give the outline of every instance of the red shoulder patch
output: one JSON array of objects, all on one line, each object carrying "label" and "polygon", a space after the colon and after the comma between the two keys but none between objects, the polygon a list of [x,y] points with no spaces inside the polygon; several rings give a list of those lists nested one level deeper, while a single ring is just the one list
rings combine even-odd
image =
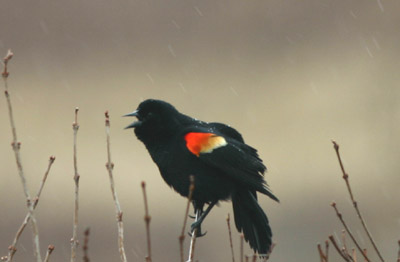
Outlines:
[{"label": "red shoulder patch", "polygon": [[185,135],[185,137],[186,145],[189,151],[195,155],[198,156],[202,153],[211,153],[213,150],[223,146],[227,145],[227,143],[225,139],[212,133],[204,133],[190,132]]}]

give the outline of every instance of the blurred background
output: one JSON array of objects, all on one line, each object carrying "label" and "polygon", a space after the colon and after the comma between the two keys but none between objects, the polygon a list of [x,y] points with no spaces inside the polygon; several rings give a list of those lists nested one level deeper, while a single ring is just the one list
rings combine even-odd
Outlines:
[{"label": "blurred background", "polygon": [[[92,261],[118,261],[117,228],[106,166],[104,111],[109,109],[111,120],[111,143],[116,187],[124,214],[126,252],[129,261],[145,260],[146,250],[143,202],[140,181],[146,181],[150,208],[153,261],[177,261],[179,257],[178,237],[182,224],[186,201],[164,183],[144,147],[129,130],[122,130],[131,120],[120,116],[135,109],[143,99],[154,98],[166,100],[188,115],[207,121],[221,121],[238,129],[249,144],[257,148],[269,169],[266,178],[272,190],[281,200],[280,205],[261,195],[260,201],[270,220],[277,245],[270,261],[319,261],[316,244],[325,241],[330,233],[340,237],[342,227],[329,203],[335,201],[363,247],[367,247],[372,258],[376,258],[352,208],[331,141],[338,141],[355,196],[369,228],[387,261],[396,259],[400,232],[399,184],[400,158],[400,73],[400,2],[396,0],[348,1],[316,0],[299,1],[289,0],[177,0],[51,1],[5,0],[1,2],[0,29],[0,53],[3,57],[9,47],[16,54],[10,63],[9,88],[13,104],[19,139],[22,143],[21,155],[31,195],[36,194],[50,155],[55,155],[56,159],[36,211],[43,255],[48,244],[56,245],[52,261],[69,261],[74,195],[72,125],[75,107],[79,107],[78,162],[80,186],[79,236],[82,244],[84,228],[91,227],[89,254]],[[11,135],[5,97],[0,100],[0,208],[0,255],[4,255],[27,211],[23,192],[10,145]],[[212,211],[202,227],[209,233],[197,242],[196,257],[199,261],[231,261],[225,216],[232,211],[231,204],[225,202]],[[20,240],[14,261],[33,261],[30,227]],[[233,230],[235,253],[239,255],[239,235]],[[331,259],[338,258],[332,247]],[[186,238],[185,251],[189,248]]]}]

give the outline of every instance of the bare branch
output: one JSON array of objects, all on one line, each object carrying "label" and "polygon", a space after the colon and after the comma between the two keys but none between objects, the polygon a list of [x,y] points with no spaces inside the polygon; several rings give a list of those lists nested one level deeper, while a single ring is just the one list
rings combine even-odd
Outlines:
[{"label": "bare branch", "polygon": [[7,67],[9,60],[11,60],[11,58],[12,58],[14,54],[12,53],[11,49],[9,49],[6,55],[3,59],[4,67],[3,73],[2,74],[3,78],[7,78],[9,75],[9,73]]},{"label": "bare branch", "polygon": [[1,261],[12,261],[13,257],[17,250],[15,246],[12,245],[8,247],[9,253],[8,251],[8,256],[3,257],[2,256]]},{"label": "bare branch", "polygon": [[330,235],[329,238],[336,250],[342,257],[345,261],[350,262],[350,259],[344,254],[343,253],[340,249],[337,243],[336,242],[336,241],[332,235]]},{"label": "bare branch", "polygon": [[244,235],[242,232],[240,235],[240,262],[243,262],[244,258]]},{"label": "bare branch", "polygon": [[[336,213],[336,214],[340,220],[343,225],[345,229],[348,233],[352,240],[356,246],[360,253],[364,254],[363,251],[363,250],[360,246],[350,230],[347,225],[343,218],[342,214],[339,212],[335,202],[334,201],[331,205],[334,209]],[[364,257],[368,262],[370,261],[369,259],[365,254]],[[347,254],[349,253],[343,253],[349,258],[351,258],[352,257]]]},{"label": "bare branch", "polygon": [[182,228],[181,234],[179,237],[180,248],[180,252],[181,262],[184,262],[183,243],[184,243],[185,235],[185,231],[187,220],[188,215],[191,201],[194,190],[194,176],[190,176],[190,182],[188,199],[186,208],[185,213],[184,220]]},{"label": "bare branch", "polygon": [[325,242],[325,251],[326,261],[324,262],[328,262],[329,258],[329,242],[327,239]]},{"label": "bare branch", "polygon": [[228,212],[227,220],[226,218],[228,228],[229,236],[230,245],[232,258],[232,262],[235,262],[234,255],[234,251],[233,247],[232,236],[230,222],[230,215]]},{"label": "bare branch", "polygon": [[355,262],[357,262],[357,258],[356,251],[353,247],[352,250],[352,260]]},{"label": "bare branch", "polygon": [[322,249],[320,244],[318,244],[317,247],[320,257],[320,262],[326,262],[327,260],[326,254],[324,253]]},{"label": "bare branch", "polygon": [[[364,249],[363,251],[364,257],[367,257],[367,249]],[[368,260],[363,260],[366,262]]]},{"label": "bare branch", "polygon": [[14,55],[12,51],[10,50],[12,49],[8,49],[6,56],[3,58],[3,60],[5,64],[8,63],[9,59],[10,61],[13,56]]},{"label": "bare branch", "polygon": [[398,242],[399,248],[398,253],[398,257],[397,262],[400,262],[400,239]]},{"label": "bare branch", "polygon": [[122,218],[123,214],[118,198],[114,183],[113,172],[114,163],[111,162],[110,136],[110,125],[109,114],[107,110],[105,113],[105,128],[106,132],[107,150],[107,160],[106,167],[108,171],[109,175],[111,189],[116,211],[117,216],[118,238],[119,251],[120,255],[121,261],[126,262],[127,260],[125,251],[124,246],[124,235],[123,222]]},{"label": "bare branch", "polygon": [[[15,248],[9,248],[8,256],[7,257],[7,261],[12,261],[14,255],[16,251],[16,247],[20,237],[30,219],[30,213],[28,212],[24,220],[18,230],[14,238],[13,243],[9,246]],[[49,173],[52,166],[55,160],[55,156],[50,156],[48,165],[47,170],[46,170],[38,191],[34,199],[33,205],[33,209],[35,209],[39,201],[41,193],[43,189]]]},{"label": "bare branch", "polygon": [[346,243],[346,230],[342,230],[342,239],[343,245],[342,250],[345,255],[352,259],[351,255],[349,254],[348,249]]},{"label": "bare branch", "polygon": [[83,254],[84,252],[83,261],[85,262],[89,262],[90,260],[88,254],[88,247],[90,231],[90,228],[87,228],[84,232],[84,237]]},{"label": "bare branch", "polygon": [[54,250],[55,249],[54,245],[49,245],[47,251],[44,262],[48,262],[50,257],[50,256]]},{"label": "bare branch", "polygon": [[79,108],[75,108],[75,120],[72,125],[73,129],[73,153],[74,173],[74,177],[73,177],[75,184],[75,199],[74,204],[73,227],[73,235],[71,241],[71,262],[75,262],[77,258],[76,254],[76,250],[79,243],[78,242],[78,237],[77,233],[78,229],[78,222],[79,200],[79,182],[80,176],[78,172],[77,161],[77,135],[79,128],[78,120],[78,116]]},{"label": "bare branch", "polygon": [[148,255],[146,256],[146,260],[147,262],[151,262],[152,261],[151,256],[151,248],[150,229],[150,225],[151,217],[149,214],[148,204],[146,192],[146,184],[144,181],[141,183],[143,194],[144,200],[145,214],[144,218],[146,226],[147,244],[148,251]]},{"label": "bare branch", "polygon": [[[39,236],[39,232],[33,206],[32,200],[27,186],[26,179],[24,173],[20,153],[21,142],[18,142],[17,135],[16,127],[14,119],[11,101],[8,89],[8,83],[7,81],[9,74],[7,67],[9,60],[13,57],[13,53],[9,49],[7,55],[3,58],[4,66],[4,70],[2,74],[4,84],[5,88],[5,96],[7,101],[9,116],[10,123],[13,139],[11,144],[14,152],[18,171],[20,177],[24,192],[27,203],[27,207],[29,212],[33,238],[34,248],[34,254],[38,262],[42,262],[40,251]],[[13,258],[8,257],[9,260]]]},{"label": "bare branch", "polygon": [[332,141],[342,172],[343,176],[344,181],[345,180],[346,184],[350,197],[351,200],[356,211],[358,217],[369,239],[373,246],[381,261],[384,262],[384,260],[373,239],[370,232],[369,231],[358,207],[358,203],[357,202],[354,198],[351,188],[349,180],[349,176],[345,171],[344,166],[342,162],[339,150],[339,145],[334,141]]}]

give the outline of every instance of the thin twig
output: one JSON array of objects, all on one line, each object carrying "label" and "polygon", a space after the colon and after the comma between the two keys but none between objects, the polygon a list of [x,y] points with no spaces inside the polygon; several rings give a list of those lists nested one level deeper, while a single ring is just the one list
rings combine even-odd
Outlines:
[{"label": "thin twig", "polygon": [[88,254],[88,247],[90,231],[90,230],[89,226],[84,232],[84,237],[83,254],[84,252],[83,261],[85,262],[89,262],[90,260]]},{"label": "thin twig", "polygon": [[240,235],[240,262],[243,262],[244,258],[244,236],[242,232]]},{"label": "thin twig", "polygon": [[188,215],[191,201],[194,190],[194,176],[190,176],[190,182],[188,199],[186,208],[185,212],[184,221],[182,227],[181,235],[179,236],[180,252],[181,262],[184,262],[184,256],[183,245],[185,237],[185,231],[187,220]]},{"label": "thin twig", "polygon": [[342,249],[343,254],[349,258],[349,262],[350,261],[354,262],[353,256],[348,253],[348,250],[345,250],[345,248],[343,246]]},{"label": "thin twig", "polygon": [[320,262],[326,262],[327,260],[326,254],[324,253],[322,249],[320,243],[319,245],[318,243],[317,248],[319,252],[320,258]]},{"label": "thin twig", "polygon": [[146,229],[147,243],[148,254],[146,257],[146,262],[150,262],[152,261],[151,254],[151,248],[150,229],[150,225],[151,217],[149,214],[148,204],[146,190],[146,184],[143,180],[141,184],[143,193],[144,201],[145,213],[144,220],[146,225]]},{"label": "thin twig", "polygon": [[349,262],[350,261],[348,257],[344,254],[343,253],[340,249],[337,243],[336,242],[336,241],[332,235],[330,235],[329,238],[333,245],[337,251],[342,257],[345,261]]},{"label": "thin twig", "polygon": [[[363,254],[363,250],[360,246],[350,230],[347,225],[343,218],[342,214],[340,213],[337,207],[335,202],[332,202],[331,206],[333,207],[336,213],[336,214],[340,220],[343,225],[345,229],[348,233],[354,243],[359,251],[359,252]],[[368,257],[365,254],[364,257],[368,262],[370,261]],[[351,258],[352,257],[347,255],[349,254],[344,253],[346,256]]]},{"label": "thin twig", "polygon": [[234,252],[233,245],[232,236],[230,224],[230,215],[228,212],[227,220],[226,218],[228,228],[229,236],[230,245],[232,258],[232,262],[235,262],[234,256]]},{"label": "thin twig", "polygon": [[342,250],[345,255],[352,259],[352,257],[349,252],[346,244],[346,230],[342,230],[342,239],[343,245]]},{"label": "thin twig", "polygon": [[108,171],[109,175],[111,189],[116,211],[117,216],[118,236],[118,242],[119,250],[121,261],[126,262],[127,260],[124,247],[124,233],[123,222],[122,218],[123,214],[118,198],[117,193],[115,189],[114,183],[113,172],[114,163],[111,162],[110,138],[110,125],[109,114],[107,110],[105,113],[105,128],[106,132],[107,150],[107,160],[106,167]]},{"label": "thin twig", "polygon": [[44,261],[44,262],[48,262],[50,257],[50,256],[54,250],[55,249],[54,245],[49,245],[48,247]]},{"label": "thin twig", "polygon": [[249,256],[247,255],[245,255],[245,262],[248,262],[249,260]]},{"label": "thin twig", "polygon": [[15,246],[10,245],[8,248],[9,251],[7,256],[1,258],[1,261],[12,261],[13,257],[17,250]]},{"label": "thin twig", "polygon": [[46,181],[51,168],[56,158],[55,156],[50,156],[48,166],[43,177],[38,191],[34,199],[34,207],[35,209],[37,205],[40,198],[40,196],[44,187],[44,185]]},{"label": "thin twig", "polygon": [[[197,235],[198,228],[195,228],[192,232],[190,244],[189,251],[189,257],[187,262],[192,262],[194,257],[195,243],[196,243]],[[197,212],[195,222],[198,221],[199,215],[200,217],[199,212]]]},{"label": "thin twig", "polygon": [[26,179],[24,173],[20,153],[21,142],[18,142],[17,135],[16,127],[14,119],[11,101],[8,89],[8,83],[7,81],[9,74],[7,67],[8,63],[14,54],[9,49],[7,55],[3,58],[4,66],[4,70],[2,74],[4,84],[5,88],[5,94],[7,102],[10,122],[13,139],[11,144],[15,155],[18,171],[22,184],[25,196],[27,203],[27,207],[29,212],[33,238],[34,248],[34,254],[38,262],[42,262],[40,251],[39,236],[39,232],[36,218],[34,214],[34,210],[32,200],[27,186]]},{"label": "thin twig", "polygon": [[78,228],[78,222],[79,200],[79,182],[80,176],[78,172],[77,161],[77,135],[79,128],[78,120],[78,116],[79,108],[75,108],[75,120],[72,125],[73,129],[73,155],[74,173],[74,177],[73,177],[75,184],[75,194],[73,222],[73,235],[71,241],[71,262],[75,262],[77,257],[76,256],[76,251],[78,244],[78,238],[77,234]]},{"label": "thin twig", "polygon": [[[364,257],[367,257],[367,249],[364,249],[363,251]],[[366,262],[368,260],[363,260]]]},{"label": "thin twig", "polygon": [[328,262],[329,258],[329,242],[327,239],[325,242],[325,251],[326,261],[324,262]]},{"label": "thin twig", "polygon": [[345,172],[344,165],[343,165],[339,151],[339,145],[334,141],[332,141],[342,172],[343,176],[344,181],[345,180],[348,191],[350,195],[351,200],[358,216],[365,231],[366,232],[369,239],[373,246],[381,261],[384,262],[384,260],[373,239],[369,231],[358,207],[358,203],[357,202],[354,198],[350,185],[349,179],[349,175]]},{"label": "thin twig", "polygon": [[3,59],[4,69],[2,73],[3,78],[7,78],[9,76],[8,67],[7,69],[8,63],[12,58],[14,55],[10,48],[7,52],[6,56]]},{"label": "thin twig", "polygon": [[400,239],[398,242],[399,248],[398,253],[398,257],[397,262],[400,262]]},{"label": "thin twig", "polygon": [[355,262],[357,262],[357,258],[356,251],[353,247],[352,250],[352,260]]},{"label": "thin twig", "polygon": [[[30,219],[30,213],[28,212],[24,220],[18,230],[14,238],[13,243],[9,246],[15,248],[9,248],[8,256],[7,257],[7,261],[12,261],[14,255],[16,251],[16,247],[20,237]],[[40,187],[34,199],[33,205],[33,209],[35,209],[39,201],[41,193],[43,189],[49,173],[52,166],[55,160],[55,156],[50,156],[48,166],[40,185]]]},{"label": "thin twig", "polygon": [[252,257],[253,257],[253,262],[256,262],[257,260],[257,256],[255,252]]}]

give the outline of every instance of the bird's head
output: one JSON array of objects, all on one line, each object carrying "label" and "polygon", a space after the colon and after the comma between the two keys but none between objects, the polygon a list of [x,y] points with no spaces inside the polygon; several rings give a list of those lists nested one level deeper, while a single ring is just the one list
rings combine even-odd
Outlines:
[{"label": "bird's head", "polygon": [[148,99],[140,103],[137,109],[131,113],[130,113],[123,116],[133,116],[138,119],[124,129],[134,128],[135,132],[140,140],[144,136],[146,136],[153,139],[155,135],[159,136],[163,131],[165,135],[171,133],[176,125],[179,121],[180,113],[170,104],[166,102],[159,100],[152,99]]}]

